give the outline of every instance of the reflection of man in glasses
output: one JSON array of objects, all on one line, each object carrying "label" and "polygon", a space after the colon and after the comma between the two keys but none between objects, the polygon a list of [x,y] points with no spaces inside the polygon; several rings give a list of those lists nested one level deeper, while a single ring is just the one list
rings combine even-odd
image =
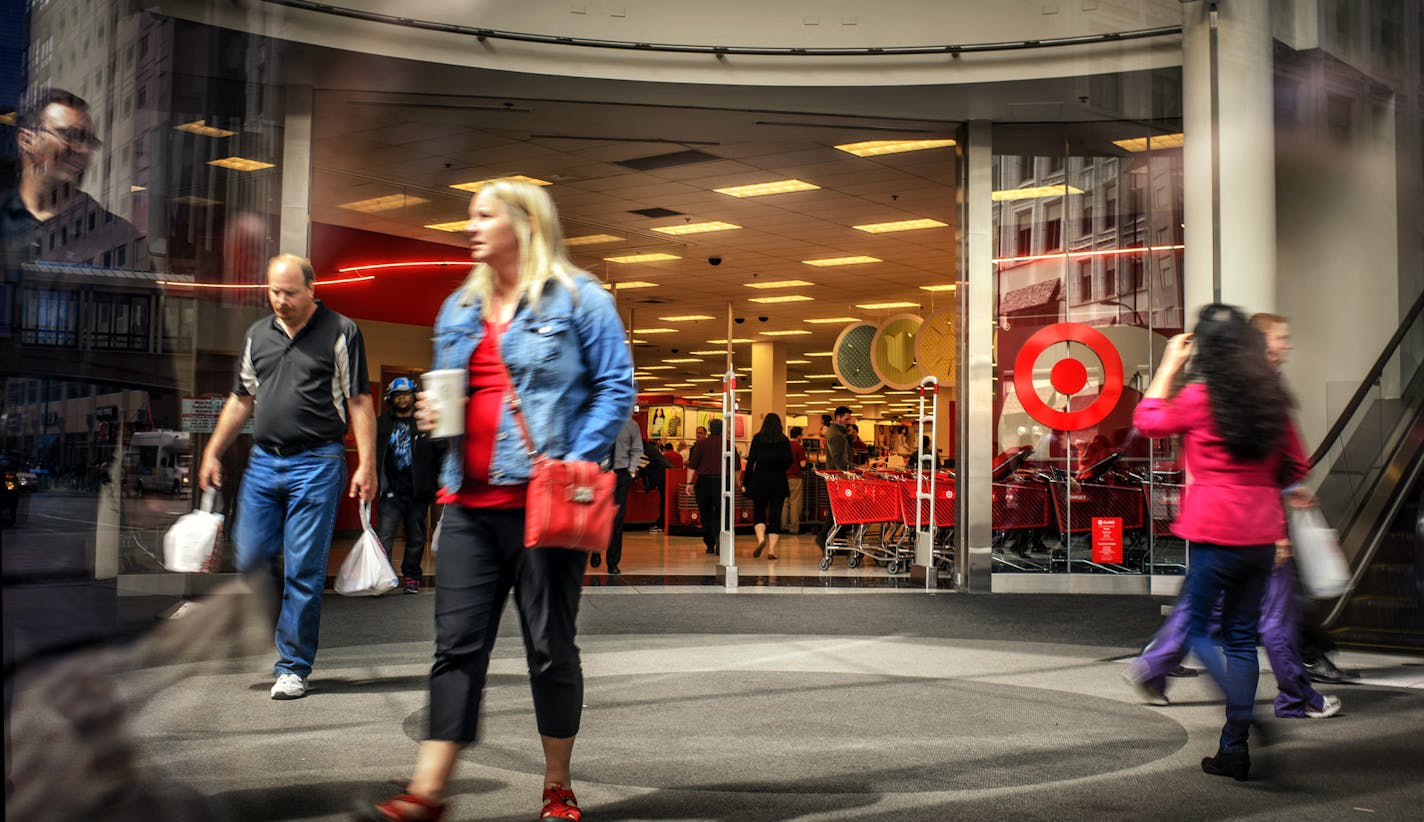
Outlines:
[{"label": "reflection of man in glasses", "polygon": [[147,268],[147,254],[133,225],[107,211],[79,188],[94,152],[102,143],[94,134],[86,101],[62,89],[52,88],[41,93],[20,118],[17,139],[22,166],[17,188],[7,191],[0,202],[0,233],[4,239],[5,269],[12,272],[23,262],[50,261],[118,268]]}]

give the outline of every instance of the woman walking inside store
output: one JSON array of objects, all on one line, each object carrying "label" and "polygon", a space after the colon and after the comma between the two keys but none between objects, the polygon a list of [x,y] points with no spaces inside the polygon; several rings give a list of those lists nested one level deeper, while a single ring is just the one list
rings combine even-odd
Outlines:
[{"label": "woman walking inside store", "polygon": [[[624,327],[610,298],[595,278],[574,266],[567,256],[555,207],[543,188],[510,179],[484,185],[470,203],[467,231],[474,266],[468,278],[443,304],[435,324],[435,369],[468,368],[469,384],[464,437],[448,450],[441,474],[446,508],[439,535],[440,562],[435,601],[435,659],[430,676],[430,716],[427,737],[420,744],[414,773],[403,792],[368,809],[372,820],[438,820],[445,811],[445,792],[459,752],[475,741],[485,677],[501,613],[512,589],[525,644],[535,716],[545,761],[542,819],[581,820],[581,813],[570,785],[570,759],[581,716],[583,677],[574,635],[587,554],[564,548],[525,549],[523,542],[526,493],[531,464],[513,408],[516,400],[537,452],[551,458],[597,462],[605,459],[635,400]],[[422,431],[435,428],[436,408],[422,395],[415,416]]]},{"label": "woman walking inside store", "polygon": [[753,437],[749,446],[746,466],[743,477],[746,491],[753,501],[753,520],[757,543],[752,557],[759,558],[765,549],[769,560],[778,560],[776,549],[782,529],[782,507],[789,495],[787,471],[794,462],[790,441],[783,432],[781,420],[776,413],[767,413],[759,432]]},{"label": "woman walking inside store", "polygon": [[[1248,739],[1259,672],[1255,646],[1262,597],[1275,559],[1276,543],[1287,535],[1281,489],[1300,481],[1308,468],[1302,446],[1289,418],[1290,400],[1277,373],[1266,358],[1264,338],[1240,310],[1222,303],[1203,307],[1194,332],[1173,337],[1133,419],[1143,434],[1155,438],[1181,434],[1184,459],[1193,479],[1172,531],[1188,542],[1191,568],[1183,589],[1188,602],[1187,642],[1226,696],[1226,718],[1216,754],[1201,761],[1203,772],[1246,780],[1250,767]],[[1208,628],[1217,599],[1222,602],[1219,635],[1209,636]],[[1190,360],[1187,385],[1172,396],[1173,382]],[[1308,504],[1309,492],[1292,491],[1292,504]]]}]

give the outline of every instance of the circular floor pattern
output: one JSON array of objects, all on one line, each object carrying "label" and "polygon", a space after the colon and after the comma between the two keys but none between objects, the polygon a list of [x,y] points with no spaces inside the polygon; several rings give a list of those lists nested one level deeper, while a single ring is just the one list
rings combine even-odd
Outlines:
[{"label": "circular floor pattern", "polygon": [[[1187,741],[1185,729],[1159,713],[1128,703],[1058,691],[991,683],[835,673],[714,671],[588,678],[575,766],[577,780],[650,788],[773,793],[891,793],[970,790],[1039,784],[1114,772],[1170,755]],[[543,772],[526,684],[492,688],[486,694],[481,742],[463,755],[483,765],[532,774]],[[424,709],[406,718],[406,733],[419,740],[427,724]]]}]

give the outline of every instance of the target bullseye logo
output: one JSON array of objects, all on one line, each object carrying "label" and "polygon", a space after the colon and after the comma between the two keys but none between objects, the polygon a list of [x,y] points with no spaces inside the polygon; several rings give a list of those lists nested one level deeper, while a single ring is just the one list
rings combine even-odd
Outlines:
[{"label": "target bullseye logo", "polygon": [[[1116,405],[1123,392],[1124,375],[1121,357],[1109,339],[1098,330],[1080,323],[1064,322],[1045,327],[1034,334],[1026,341],[1015,360],[1014,371],[1015,392],[1025,411],[1035,420],[1056,429],[1071,431],[1089,428],[1106,418]],[[1063,342],[1077,342],[1087,347],[1101,360],[1103,379],[1097,399],[1085,408],[1075,411],[1062,411],[1051,407],[1038,396],[1033,379],[1034,365],[1041,354],[1051,346]],[[1058,361],[1050,371],[1050,383],[1056,391],[1067,396],[1078,394],[1088,385],[1088,370],[1081,361],[1069,358]]]}]

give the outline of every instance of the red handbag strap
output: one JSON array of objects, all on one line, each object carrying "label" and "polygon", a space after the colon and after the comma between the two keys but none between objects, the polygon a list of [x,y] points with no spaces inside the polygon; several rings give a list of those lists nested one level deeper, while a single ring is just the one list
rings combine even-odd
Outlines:
[{"label": "red handbag strap", "polygon": [[[539,458],[538,450],[534,444],[522,412],[522,403],[518,395],[515,381],[512,374],[503,358],[500,337],[491,334],[490,338],[505,374],[509,386],[509,390],[506,396],[507,403],[520,431],[526,449],[527,455],[532,462]],[[507,325],[505,331],[509,330]]]}]

